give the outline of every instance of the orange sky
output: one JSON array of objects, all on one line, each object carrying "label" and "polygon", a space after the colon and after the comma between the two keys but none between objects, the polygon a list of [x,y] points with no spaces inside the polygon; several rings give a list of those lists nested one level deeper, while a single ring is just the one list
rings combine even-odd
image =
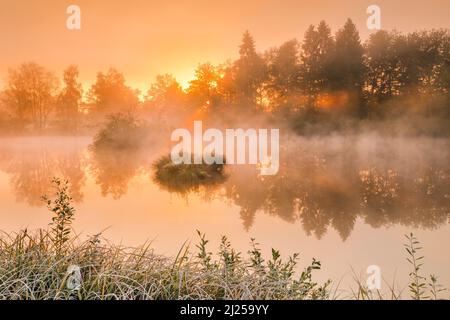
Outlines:
[{"label": "orange sky", "polygon": [[[334,31],[342,25],[347,17],[351,17],[358,26],[362,37],[366,38],[370,32],[366,29],[366,8],[372,4],[380,5],[382,12],[382,28],[406,31],[427,28],[450,27],[450,0],[314,0],[226,0],[157,1],[153,0],[38,0],[0,0],[0,78],[3,83],[8,68],[16,66],[22,62],[35,61],[58,73],[69,64],[78,64],[85,87],[94,80],[96,72],[113,66],[125,74],[128,84],[145,91],[158,73],[173,73],[184,86],[192,77],[193,71],[199,62],[219,63],[236,56],[242,32],[248,29],[255,37],[258,49],[262,51],[292,38],[302,39],[305,30],[309,24],[316,24],[323,18],[329,23]],[[66,7],[75,3],[81,7],[82,27],[80,31],[66,30]]]}]

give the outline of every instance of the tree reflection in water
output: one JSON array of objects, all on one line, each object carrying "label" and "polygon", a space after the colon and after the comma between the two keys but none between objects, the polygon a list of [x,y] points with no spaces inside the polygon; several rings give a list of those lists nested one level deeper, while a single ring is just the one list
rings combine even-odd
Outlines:
[{"label": "tree reflection in water", "polygon": [[0,152],[3,156],[0,163],[0,170],[6,172],[9,176],[11,188],[17,200],[28,204],[31,206],[43,206],[42,196],[51,192],[52,188],[51,180],[55,177],[59,177],[70,181],[70,192],[75,202],[82,202],[83,198],[83,194],[82,189],[85,185],[86,179],[82,158],[82,148],[58,148],[52,149],[39,145],[22,146],[0,145]]},{"label": "tree reflection in water", "polygon": [[337,143],[326,139],[304,139],[282,146],[280,172],[274,176],[259,176],[256,166],[189,165],[173,166],[168,156],[155,159],[157,152],[140,148],[127,151],[91,148],[83,154],[83,149],[56,150],[37,147],[25,150],[0,146],[0,170],[9,175],[11,187],[17,199],[32,205],[42,205],[41,196],[51,190],[50,182],[53,176],[66,177],[71,183],[71,191],[76,201],[82,201],[86,175],[92,176],[104,196],[110,195],[117,200],[127,192],[130,180],[138,175],[152,176],[153,182],[163,190],[187,197],[191,194],[201,195],[205,199],[221,199],[238,207],[245,231],[252,227],[257,213],[265,213],[279,218],[290,223],[300,223],[306,232],[320,238],[331,228],[337,230],[343,240],[349,237],[358,219],[375,228],[397,225],[433,229],[447,223],[450,216],[450,159],[448,142],[435,142],[416,140],[404,141],[399,144],[378,139],[371,144],[356,142]]},{"label": "tree reflection in water", "polygon": [[330,226],[338,232],[343,240],[348,238],[358,217],[374,228],[396,224],[412,227],[435,228],[446,223],[450,216],[450,174],[447,149],[441,149],[438,157],[433,159],[432,155],[426,154],[427,159],[404,158],[401,154],[392,154],[386,159],[374,158],[361,159],[355,149],[319,151],[306,144],[305,148],[299,147],[294,151],[285,151],[279,173],[275,176],[259,177],[257,173],[235,166],[226,183],[226,196],[241,208],[240,213],[245,229],[250,228],[258,211],[264,212],[279,217],[288,222],[300,221],[304,229],[309,234],[313,233],[320,239]]},{"label": "tree reflection in water", "polygon": [[100,186],[102,195],[104,196],[111,195],[114,199],[118,199],[127,193],[130,180],[139,174],[146,172],[148,166],[146,153],[139,149],[127,150],[127,152],[123,152],[123,150],[90,148],[90,153],[89,172],[94,177],[96,184]]}]

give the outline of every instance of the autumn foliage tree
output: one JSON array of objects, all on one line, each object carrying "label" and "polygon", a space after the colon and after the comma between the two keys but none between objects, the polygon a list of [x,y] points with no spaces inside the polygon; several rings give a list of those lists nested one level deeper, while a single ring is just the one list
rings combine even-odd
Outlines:
[{"label": "autumn foliage tree", "polygon": [[131,112],[135,111],[139,104],[138,91],[134,90],[125,84],[125,79],[123,75],[115,69],[111,68],[106,73],[98,72],[96,81],[92,86],[88,93],[88,101],[93,105],[93,112],[101,115],[117,113],[118,112]]},{"label": "autumn foliage tree", "polygon": [[179,115],[186,112],[186,96],[181,86],[173,76],[169,74],[165,74],[163,75],[158,75],[150,87],[146,94],[145,99],[143,104],[144,112],[147,113],[157,121],[164,123],[168,123],[173,118],[178,118]]},{"label": "autumn foliage tree", "polygon": [[195,72],[195,79],[191,81],[187,92],[191,102],[195,105],[201,108],[208,109],[213,104],[217,103],[218,94],[217,90],[220,79],[220,75],[216,67],[209,63],[205,63],[198,66]]},{"label": "autumn foliage tree", "polygon": [[82,98],[82,87],[78,80],[79,72],[77,66],[71,65],[64,71],[63,76],[64,86],[59,94],[58,99],[58,107],[57,112],[63,126],[69,131],[74,131],[77,129],[79,114],[79,108]]},{"label": "autumn foliage tree", "polygon": [[31,125],[34,130],[40,131],[46,128],[49,116],[54,108],[58,89],[58,79],[53,73],[35,63],[25,63],[15,69],[10,70],[8,75],[6,87],[4,94],[5,103],[15,121],[20,128],[24,128]]}]

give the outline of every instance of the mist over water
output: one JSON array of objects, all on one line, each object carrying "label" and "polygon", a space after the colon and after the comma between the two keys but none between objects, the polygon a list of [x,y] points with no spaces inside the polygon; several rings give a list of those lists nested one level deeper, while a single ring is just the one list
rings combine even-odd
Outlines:
[{"label": "mist over water", "polygon": [[[301,224],[306,232],[320,238],[330,228],[337,229],[343,241],[350,235],[357,216],[373,227],[385,227],[396,224],[422,228],[435,228],[447,224],[450,210],[450,151],[448,139],[421,137],[382,137],[376,134],[346,136],[336,135],[304,138],[295,136],[282,137],[280,172],[274,176],[260,176],[256,167],[251,165],[225,165],[224,178],[217,184],[204,186],[200,183],[193,189],[179,188],[169,189],[177,197],[188,199],[199,196],[231,203],[239,208],[239,214],[243,224],[242,231],[250,229],[259,212],[271,215],[288,222]],[[168,153],[164,147],[156,151],[150,147],[134,152],[109,151],[101,152],[88,147],[90,138],[49,137],[1,139],[0,145],[1,151],[0,168],[3,175],[1,192],[20,202],[32,206],[42,206],[41,195],[51,193],[51,179],[55,176],[69,179],[74,200],[79,203],[85,202],[85,194],[94,192],[111,203],[134,191],[128,187],[137,179],[144,182],[144,186],[157,186],[160,194],[168,193],[164,183],[155,178],[153,162]],[[96,189],[85,190],[89,180],[96,184]],[[190,210],[187,202],[185,210]],[[2,215],[8,215],[5,209]]]}]

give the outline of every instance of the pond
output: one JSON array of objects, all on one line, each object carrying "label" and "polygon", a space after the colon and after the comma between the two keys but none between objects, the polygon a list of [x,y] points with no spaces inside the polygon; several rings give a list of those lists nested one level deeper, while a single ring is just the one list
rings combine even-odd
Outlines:
[{"label": "pond", "polygon": [[51,177],[67,178],[71,184],[71,192],[77,211],[73,228],[83,236],[101,233],[109,240],[131,246],[150,241],[158,254],[175,255],[186,240],[194,246],[197,242],[196,229],[206,233],[212,251],[216,251],[221,236],[226,234],[234,246],[244,252],[248,251],[251,238],[255,238],[267,255],[272,247],[280,250],[283,255],[300,252],[301,265],[306,265],[314,257],[322,262],[323,270],[317,273],[317,280],[332,279],[340,283],[339,288],[347,291],[355,276],[365,280],[367,266],[377,265],[381,268],[383,279],[391,284],[394,280],[399,290],[406,288],[410,268],[402,245],[406,240],[404,235],[413,231],[423,245],[425,275],[435,273],[445,287],[450,287],[450,255],[447,247],[450,243],[450,141],[438,138],[414,137],[383,138],[373,133],[356,136],[284,137],[280,152],[280,170],[276,176],[261,176],[254,165],[226,165],[211,171],[207,168],[181,171],[170,167],[164,160],[170,150],[165,146],[150,146],[142,150],[96,150],[90,147],[91,137],[33,137],[0,139],[0,230],[10,232],[25,228],[34,229],[47,226],[51,216],[41,198],[45,194],[52,194]]}]

